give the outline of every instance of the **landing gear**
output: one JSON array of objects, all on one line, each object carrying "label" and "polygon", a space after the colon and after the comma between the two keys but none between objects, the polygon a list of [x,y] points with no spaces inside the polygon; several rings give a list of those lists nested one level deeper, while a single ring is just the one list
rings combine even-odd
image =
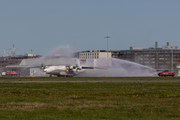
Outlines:
[{"label": "landing gear", "polygon": [[74,77],[71,75],[62,75],[64,76],[60,75],[57,75],[57,77]]},{"label": "landing gear", "polygon": [[67,76],[57,75],[57,77],[65,77]]}]

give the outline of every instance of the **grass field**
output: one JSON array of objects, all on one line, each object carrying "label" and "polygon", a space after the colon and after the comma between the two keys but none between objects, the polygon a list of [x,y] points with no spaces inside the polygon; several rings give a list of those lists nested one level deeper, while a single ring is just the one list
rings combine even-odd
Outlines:
[{"label": "grass field", "polygon": [[94,80],[92,81],[112,80],[112,81],[115,80],[115,81],[122,80],[180,80],[180,77],[0,77],[0,81],[84,81],[88,80],[89,81]]},{"label": "grass field", "polygon": [[[11,119],[14,120],[20,120],[24,119],[31,120],[52,120],[59,119],[88,120],[100,120],[115,119],[113,120],[122,119],[133,120],[140,119],[145,120],[149,119],[162,120],[170,120],[168,119],[179,120],[180,118],[180,83],[167,82],[163,83],[124,83],[120,82],[116,83],[105,83],[100,83],[0,83],[0,119],[7,120]],[[4,78],[2,79],[15,80],[26,80],[28,79],[33,80],[37,80],[37,78],[31,79],[33,78]],[[44,80],[50,80],[53,78],[38,78]],[[78,78],[63,78],[63,80],[66,79],[73,80]],[[61,80],[62,78],[54,78],[54,80]],[[89,80],[94,78],[85,78]],[[111,78],[116,80],[119,78]]]}]

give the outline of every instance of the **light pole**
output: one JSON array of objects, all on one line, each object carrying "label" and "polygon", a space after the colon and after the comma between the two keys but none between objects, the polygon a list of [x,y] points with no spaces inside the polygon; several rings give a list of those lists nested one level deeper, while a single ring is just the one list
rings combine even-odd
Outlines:
[{"label": "light pole", "polygon": [[172,65],[171,66],[172,68],[171,68],[173,72],[173,49],[172,50],[172,58],[171,62],[172,60]]},{"label": "light pole", "polygon": [[107,59],[108,57],[108,38],[112,38],[110,36],[106,36],[103,38],[107,38]]}]

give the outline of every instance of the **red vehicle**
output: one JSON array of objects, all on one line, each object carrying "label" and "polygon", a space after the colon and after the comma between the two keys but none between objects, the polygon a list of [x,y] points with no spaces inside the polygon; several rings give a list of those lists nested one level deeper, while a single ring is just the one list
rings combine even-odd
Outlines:
[{"label": "red vehicle", "polygon": [[175,76],[175,72],[169,71],[170,70],[165,70],[163,71],[159,73],[158,72],[158,76],[165,76],[163,77],[168,76],[173,76],[171,77]]},{"label": "red vehicle", "polygon": [[7,72],[2,72],[2,76],[20,76],[20,73],[16,71],[5,71]]}]

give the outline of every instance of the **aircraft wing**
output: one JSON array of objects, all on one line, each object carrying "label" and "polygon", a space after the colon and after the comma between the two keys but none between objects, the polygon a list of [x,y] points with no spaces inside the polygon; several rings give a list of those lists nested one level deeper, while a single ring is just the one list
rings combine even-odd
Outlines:
[{"label": "aircraft wing", "polygon": [[96,67],[92,67],[82,66],[82,69],[106,69],[108,68]]}]

